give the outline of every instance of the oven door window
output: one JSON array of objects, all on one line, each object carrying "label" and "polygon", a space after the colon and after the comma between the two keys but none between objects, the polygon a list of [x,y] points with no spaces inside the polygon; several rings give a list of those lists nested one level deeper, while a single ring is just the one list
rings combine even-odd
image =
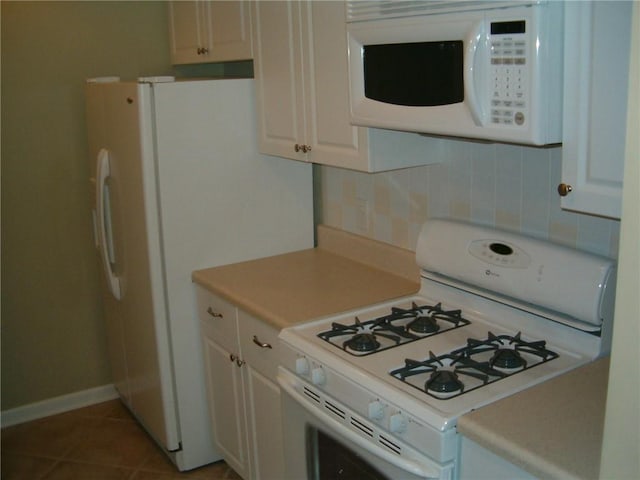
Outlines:
[{"label": "oven door window", "polygon": [[419,107],[449,105],[462,102],[464,98],[463,67],[463,41],[442,41],[393,44],[367,45],[363,47],[364,90],[367,98],[389,104]]},{"label": "oven door window", "polygon": [[309,480],[391,480],[368,463],[366,459],[352,451],[351,449],[315,427],[308,425],[306,433],[307,437]]}]

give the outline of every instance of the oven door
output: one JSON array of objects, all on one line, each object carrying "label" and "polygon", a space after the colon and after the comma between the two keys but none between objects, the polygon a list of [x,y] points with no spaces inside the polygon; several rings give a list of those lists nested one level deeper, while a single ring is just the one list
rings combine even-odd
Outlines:
[{"label": "oven door", "polygon": [[411,447],[403,444],[393,437],[381,435],[373,423],[353,412],[347,407],[331,398],[318,389],[280,367],[278,377],[282,395],[283,426],[286,478],[293,480],[333,480],[337,479],[370,480],[405,480],[428,479],[448,480],[453,478],[453,463],[439,464]]}]

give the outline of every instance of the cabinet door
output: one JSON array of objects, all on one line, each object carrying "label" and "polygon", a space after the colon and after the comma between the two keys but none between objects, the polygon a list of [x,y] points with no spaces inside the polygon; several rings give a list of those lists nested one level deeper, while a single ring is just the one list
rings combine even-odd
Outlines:
[{"label": "cabinet door", "polygon": [[567,2],[565,16],[565,69],[563,139],[562,184],[571,187],[571,191],[563,196],[561,202],[563,208],[620,219],[626,124],[629,55],[630,51],[630,34],[632,2]]},{"label": "cabinet door", "polygon": [[248,426],[250,450],[252,454],[252,478],[258,480],[275,480],[284,478],[284,457],[281,418],[280,391],[278,386],[249,365],[245,372],[246,388],[246,398],[248,414]]},{"label": "cabinet door", "polygon": [[243,358],[246,362],[245,377],[245,403],[247,411],[249,446],[251,457],[252,479],[283,479],[284,463],[282,445],[282,436],[280,394],[276,381],[277,370],[281,355],[280,344],[277,337],[279,330],[266,323],[238,309],[238,326],[240,346]]},{"label": "cabinet door", "polygon": [[209,61],[216,62],[246,60],[252,58],[250,10],[248,1],[212,1],[209,6],[209,22],[210,28]]},{"label": "cabinet door", "polygon": [[168,5],[171,55],[172,63],[177,64],[199,63],[207,61],[202,49],[209,47],[209,36],[210,27],[207,23],[209,18],[207,2],[199,1],[169,1]]},{"label": "cabinet door", "polygon": [[302,75],[302,53],[300,41],[300,6],[298,2],[286,1],[260,1],[253,3],[253,14],[254,68],[258,114],[259,150],[263,153],[299,160],[307,160],[307,154],[301,151],[296,152],[294,148],[295,144],[303,144],[305,128]]},{"label": "cabinet door", "polygon": [[249,2],[243,1],[172,1],[168,3],[171,54],[172,64],[182,64],[246,60],[252,58],[252,53]]},{"label": "cabinet door", "polygon": [[249,478],[249,464],[243,388],[243,365],[238,365],[237,356],[233,354],[205,336],[203,340],[204,346],[206,380],[214,441],[226,462],[243,478]]},{"label": "cabinet door", "polygon": [[311,162],[361,170],[368,170],[367,129],[350,125],[350,114],[345,4],[342,2],[330,1],[328,2],[302,2],[303,27],[302,32],[302,43],[305,54],[304,82],[305,88],[305,111],[307,115],[306,141],[312,148],[310,155]]}]

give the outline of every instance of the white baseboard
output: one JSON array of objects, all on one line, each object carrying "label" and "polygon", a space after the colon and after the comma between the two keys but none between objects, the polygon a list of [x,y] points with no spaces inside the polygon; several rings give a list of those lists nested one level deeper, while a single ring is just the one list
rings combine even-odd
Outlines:
[{"label": "white baseboard", "polygon": [[79,408],[114,399],[119,396],[114,386],[111,384],[52,398],[1,412],[0,424],[2,428],[30,421]]}]

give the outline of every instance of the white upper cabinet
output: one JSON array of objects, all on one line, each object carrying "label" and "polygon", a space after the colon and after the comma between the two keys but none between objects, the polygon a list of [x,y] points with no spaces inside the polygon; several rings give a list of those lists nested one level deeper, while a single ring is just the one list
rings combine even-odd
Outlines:
[{"label": "white upper cabinet", "polygon": [[379,171],[437,162],[441,161],[442,140],[424,137],[417,134],[355,127],[350,124],[345,4],[337,1],[260,1],[253,3],[254,74],[256,79],[259,140],[259,149],[263,153],[294,159],[364,171]]},{"label": "white upper cabinet", "polygon": [[625,141],[632,2],[599,2],[567,2],[565,16],[565,50],[562,178],[558,190],[563,208],[613,218],[620,218],[621,210]]},{"label": "white upper cabinet", "polygon": [[168,1],[171,56],[173,64],[180,64],[220,62],[252,59],[251,45],[250,12],[249,2],[243,1],[198,1]]}]

